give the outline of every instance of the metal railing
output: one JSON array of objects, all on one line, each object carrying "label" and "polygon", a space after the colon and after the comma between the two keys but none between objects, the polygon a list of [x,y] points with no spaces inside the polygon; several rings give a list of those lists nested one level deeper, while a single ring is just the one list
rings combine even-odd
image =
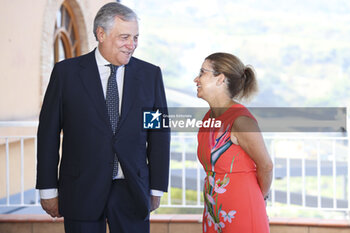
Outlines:
[{"label": "metal railing", "polygon": [[[348,136],[317,136],[282,134],[264,134],[265,143],[274,162],[273,182],[268,207],[269,209],[288,208],[293,208],[349,212],[350,188],[350,153]],[[169,190],[162,200],[162,207],[179,208],[203,208],[202,191],[205,174],[196,156],[197,144],[196,134],[192,133],[172,135],[171,150],[171,166],[169,180]],[[4,207],[24,207],[39,206],[39,198],[38,191],[33,188],[25,190],[25,182],[35,179],[35,171],[32,171],[33,177],[26,177],[24,172],[27,168],[25,162],[27,155],[35,161],[36,147],[36,135],[17,136],[0,136],[0,158],[5,171],[0,171],[0,194],[0,210]],[[12,147],[16,147],[20,154],[19,159],[11,162],[17,162],[16,168],[20,168],[20,188],[14,193],[12,188],[11,179],[12,171],[10,162],[12,155]],[[17,124],[0,122],[0,128],[11,126],[29,127],[37,126],[35,122]],[[33,147],[34,154],[29,155],[24,153],[25,145]],[[34,144],[25,144],[29,140]]]},{"label": "metal railing", "polygon": [[[4,204],[0,202],[0,207],[4,205],[7,206],[18,206],[23,207],[28,206],[37,205],[40,203],[38,202],[39,198],[38,191],[35,191],[35,193],[34,204],[32,200],[31,203],[25,203],[25,190],[24,185],[25,181],[24,168],[25,167],[24,160],[24,141],[27,140],[33,139],[34,140],[34,144],[35,150],[36,152],[36,137],[32,136],[20,136],[22,137],[10,136],[4,137],[0,136],[0,140],[5,138],[5,142],[6,154],[5,153],[6,159],[5,161],[6,165],[6,200],[5,204]],[[19,163],[20,171],[20,188],[19,197],[20,197],[16,204],[12,203],[11,205],[10,200],[10,196],[11,198],[10,192],[11,188],[10,175],[10,146],[11,142],[17,141],[18,139],[20,143],[20,165]]]},{"label": "metal railing", "polygon": [[[35,177],[26,177],[25,173],[26,167],[28,171],[28,168],[25,163],[27,157],[35,164],[36,146],[36,135],[4,135],[4,131],[8,131],[11,132],[10,128],[17,128],[37,127],[38,123],[37,121],[0,121],[0,165],[6,169],[0,171],[0,207],[26,207],[39,206],[39,192],[32,187],[28,189],[25,184],[30,179],[34,183]],[[33,149],[30,154],[25,153],[26,147],[32,147]],[[35,170],[30,172],[35,174]],[[29,144],[24,142],[32,142]],[[14,177],[10,177],[12,173]]]},{"label": "metal railing", "polygon": [[[273,182],[269,202],[269,208],[291,208],[289,207],[304,209],[317,209],[349,212],[350,189],[349,180],[350,154],[348,145],[349,141],[348,137],[311,136],[275,135],[264,134],[264,138],[270,154],[274,162]],[[202,181],[205,175],[200,165],[197,160],[195,151],[189,151],[187,145],[191,145],[195,144],[196,136],[183,136],[172,137],[172,144],[179,144],[183,146],[179,148],[172,148],[172,163],[179,163],[183,166],[176,167],[172,166],[170,178],[170,190],[167,196],[167,200],[163,207],[190,207],[199,208],[203,206],[203,202],[201,201]],[[188,204],[185,191],[192,190],[196,191],[196,199],[190,204]],[[175,188],[181,189],[181,193],[180,200],[174,201],[170,191]],[[328,193],[322,194],[321,182],[326,189]],[[282,149],[280,147],[287,143],[289,147]],[[345,181],[339,186],[339,178],[341,178]],[[309,189],[314,186],[316,181],[317,190]],[[185,164],[189,161],[194,161],[197,163]],[[293,145],[298,149],[293,151]],[[282,185],[283,181],[286,185]],[[339,193],[342,194],[340,198]]]}]

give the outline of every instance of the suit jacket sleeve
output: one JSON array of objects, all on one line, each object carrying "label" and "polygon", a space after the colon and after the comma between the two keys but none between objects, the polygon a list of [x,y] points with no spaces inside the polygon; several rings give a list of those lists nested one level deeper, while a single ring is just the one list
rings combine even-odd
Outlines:
[{"label": "suit jacket sleeve", "polygon": [[37,173],[36,188],[40,189],[57,188],[59,155],[60,139],[60,135],[62,127],[62,97],[61,93],[62,87],[62,81],[59,76],[58,65],[56,64],[52,72],[49,84],[47,89],[45,95],[39,118],[39,125],[37,135]]},{"label": "suit jacket sleeve", "polygon": [[[150,189],[159,190],[166,192],[167,191],[169,174],[169,167],[170,145],[170,128],[165,129],[151,130],[148,133],[148,143],[147,152],[149,165],[150,177]],[[161,71],[159,67],[158,68],[157,73],[155,81],[155,100],[154,109],[160,109],[163,114],[168,114],[166,99],[162,77]]]}]

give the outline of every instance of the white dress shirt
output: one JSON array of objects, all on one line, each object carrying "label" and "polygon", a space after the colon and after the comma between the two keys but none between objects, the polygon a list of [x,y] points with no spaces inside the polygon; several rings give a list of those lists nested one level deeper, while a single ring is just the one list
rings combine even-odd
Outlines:
[{"label": "white dress shirt", "polygon": [[[95,56],[97,65],[101,80],[102,87],[103,89],[104,97],[106,97],[106,94],[108,79],[110,75],[110,67],[106,66],[106,65],[110,64],[101,54],[98,48],[98,46],[95,50]],[[119,67],[118,68],[116,76],[118,88],[119,100],[120,100],[119,107],[119,115],[121,115],[121,105],[122,101],[123,91],[124,75],[125,67],[124,65]],[[53,198],[58,196],[58,192],[57,189],[42,189],[40,190],[39,191],[41,200],[42,199],[48,199]],[[121,167],[119,161],[118,163],[118,171],[117,176],[113,178],[116,179],[123,179],[125,178]],[[151,195],[156,196],[161,196],[163,195],[163,191],[157,190],[151,190]]]},{"label": "white dress shirt", "polygon": [[[96,48],[95,52],[95,56],[98,69],[100,76],[102,86],[105,99],[106,97],[107,86],[109,75],[110,77],[111,70],[109,66],[105,66],[110,64],[100,53],[98,48]],[[118,88],[119,100],[119,116],[121,116],[121,107],[123,92],[124,75],[125,65],[118,67],[116,76]],[[113,177],[113,179],[121,179],[125,178],[121,167],[119,161],[118,164],[118,172],[116,177]]]}]

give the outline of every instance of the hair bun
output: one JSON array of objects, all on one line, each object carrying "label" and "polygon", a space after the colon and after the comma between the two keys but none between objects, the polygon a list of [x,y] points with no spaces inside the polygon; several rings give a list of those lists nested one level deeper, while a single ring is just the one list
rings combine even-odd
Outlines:
[{"label": "hair bun", "polygon": [[248,74],[249,76],[249,67],[247,66],[245,66],[241,77],[243,78],[241,79],[246,79],[247,77]]},{"label": "hair bun", "polygon": [[231,54],[227,53],[214,53],[205,58],[210,61],[213,69],[216,71],[225,75],[227,81],[228,89],[231,98],[235,98],[237,100],[243,99],[248,100],[257,90],[257,82],[254,70],[251,65],[245,65],[241,62],[239,58]]}]

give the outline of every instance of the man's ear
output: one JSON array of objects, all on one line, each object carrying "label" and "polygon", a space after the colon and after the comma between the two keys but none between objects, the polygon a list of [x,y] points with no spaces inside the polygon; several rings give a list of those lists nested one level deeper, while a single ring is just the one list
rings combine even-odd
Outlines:
[{"label": "man's ear", "polygon": [[100,26],[96,29],[96,33],[98,41],[101,43],[105,40],[106,36],[106,34],[105,30],[101,27]]}]

